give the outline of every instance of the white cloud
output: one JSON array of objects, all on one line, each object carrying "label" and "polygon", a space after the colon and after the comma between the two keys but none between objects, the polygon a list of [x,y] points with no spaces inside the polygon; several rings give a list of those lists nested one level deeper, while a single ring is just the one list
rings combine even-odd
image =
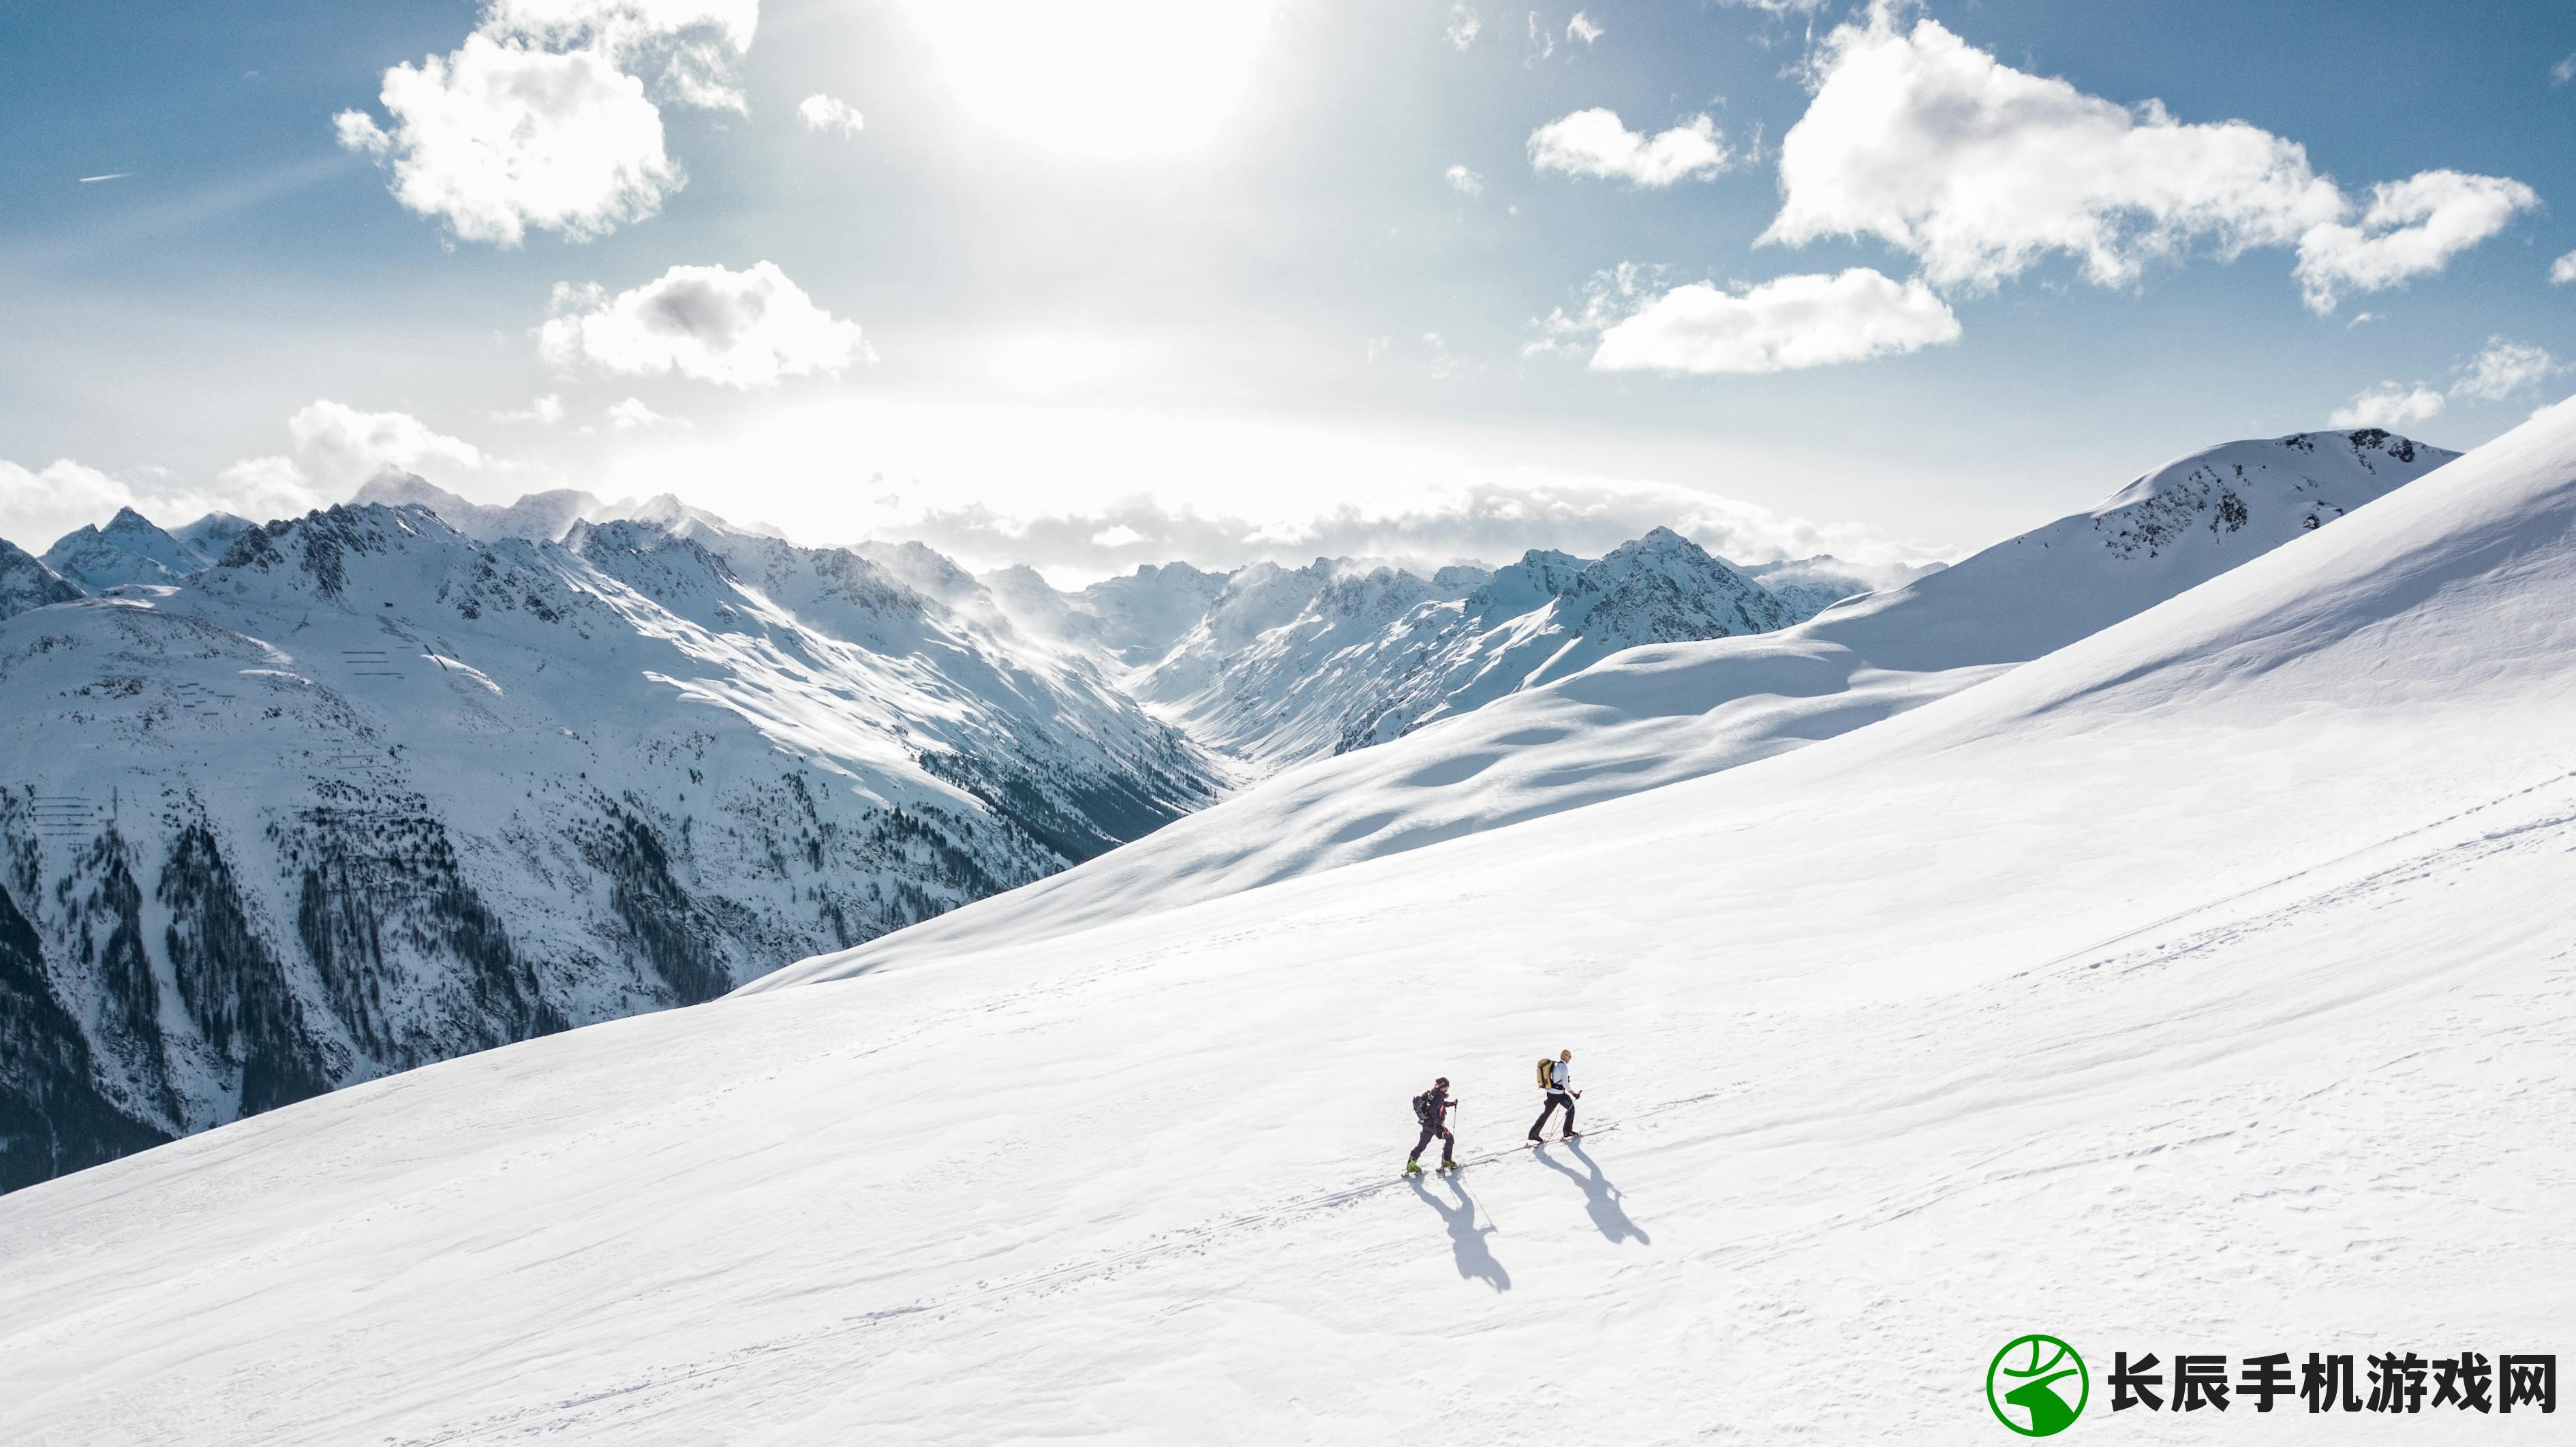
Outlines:
[{"label": "white cloud", "polygon": [[1835,275],[1813,274],[1782,277],[1734,294],[1705,282],[1682,285],[1654,296],[1602,329],[1589,366],[1602,371],[1650,370],[1699,374],[1764,373],[1852,362],[1956,342],[1962,331],[1953,311],[1918,278],[1901,284],[1869,268],[1854,268]]},{"label": "white cloud", "polygon": [[2552,264],[2550,271],[2550,280],[2553,285],[2576,282],[2576,251],[2572,251],[2557,258]]},{"label": "white cloud", "polygon": [[2329,416],[2330,425],[2347,428],[2365,426],[2400,427],[2441,416],[2450,400],[2483,403],[2499,402],[2545,381],[2564,368],[2546,348],[2493,336],[2476,356],[2456,369],[2457,375],[2445,394],[2424,383],[2384,382],[2360,392]]},{"label": "white cloud", "polygon": [[491,414],[493,420],[507,422],[532,422],[550,425],[561,421],[566,413],[559,394],[545,394],[534,398],[529,406],[523,409],[497,411]]},{"label": "white cloud", "polygon": [[2541,382],[2562,369],[2552,353],[2539,346],[2509,341],[2495,335],[2478,355],[2462,369],[2462,374],[2450,389],[2450,396],[2475,401],[2498,402]]},{"label": "white cloud", "polygon": [[[318,400],[294,413],[287,425],[294,452],[292,463],[295,473],[327,493],[356,486],[389,468],[437,473],[480,470],[487,462],[482,452],[470,443],[435,431],[415,417],[402,412],[366,412],[334,401]],[[287,475],[273,470],[271,458],[234,465],[245,479],[276,478],[283,483]]]},{"label": "white cloud", "polygon": [[1589,47],[1606,32],[1600,24],[1590,19],[1585,12],[1577,11],[1567,25],[1565,33],[1570,40],[1579,39]]},{"label": "white cloud", "polygon": [[2312,227],[2299,241],[2296,272],[2310,307],[2321,315],[2333,311],[2341,289],[2376,291],[2443,269],[2454,255],[2499,233],[2518,212],[2539,206],[2538,194],[2520,181],[2440,170],[2373,187],[2371,203],[2357,226],[2336,223]]},{"label": "white cloud", "polygon": [[391,127],[362,110],[342,111],[333,118],[338,144],[389,164],[396,199],[420,215],[441,217],[458,239],[517,247],[531,227],[586,241],[652,215],[686,177],[665,151],[661,110],[648,94],[643,72],[656,72],[655,93],[676,104],[742,111],[747,107],[731,71],[756,26],[757,0],[492,0],[478,29],[455,52],[384,71],[380,100]]},{"label": "white cloud", "polygon": [[539,353],[551,365],[568,371],[584,365],[627,376],[671,373],[740,388],[771,386],[788,376],[833,373],[872,357],[856,323],[833,318],[771,262],[763,261],[742,272],[718,266],[673,266],[656,280],[610,297],[599,287],[556,286],[555,315],[539,329]]},{"label": "white cloud", "polygon": [[2329,425],[2336,428],[2382,427],[2399,428],[2431,419],[2444,411],[2445,399],[2441,394],[2423,386],[2386,382],[2355,395],[2349,403],[2329,414]]},{"label": "white cloud", "polygon": [[2550,73],[2553,83],[2563,85],[2576,80],[2576,53],[2572,53],[2553,65]]},{"label": "white cloud", "polygon": [[426,472],[435,479],[485,469],[491,460],[471,443],[439,433],[405,412],[366,412],[331,400],[316,400],[287,420],[291,454],[247,458],[220,470],[211,486],[190,485],[165,468],[145,466],[130,481],[66,459],[36,471],[0,459],[0,534],[33,552],[42,552],[54,539],[84,524],[104,524],[120,507],[131,507],[165,527],[182,525],[219,509],[258,521],[298,515],[346,497],[356,486],[388,468]]},{"label": "white cloud", "polygon": [[58,538],[84,525],[103,525],[121,508],[130,507],[165,527],[178,527],[219,509],[257,520],[302,514],[323,501],[292,472],[228,470],[211,489],[181,484],[165,468],[137,468],[141,482],[131,482],[65,458],[37,471],[0,459],[0,534],[26,551],[40,555]]},{"label": "white cloud", "polygon": [[131,486],[96,469],[63,458],[38,471],[0,459],[0,534],[28,553],[43,554],[56,539],[85,525],[105,523],[122,506],[140,506],[142,500]]},{"label": "white cloud", "polygon": [[1552,57],[1555,47],[1555,36],[1552,29],[1542,25],[1536,11],[1527,12],[1527,31],[1531,53],[1530,64]]},{"label": "white cloud", "polygon": [[1429,355],[1425,368],[1426,374],[1434,381],[1445,380],[1466,370],[1466,364],[1449,351],[1443,338],[1437,332],[1425,332],[1419,339]]},{"label": "white cloud", "polygon": [[394,196],[417,214],[442,217],[459,239],[517,247],[531,226],[585,241],[656,213],[664,197],[683,183],[682,171],[664,152],[661,113],[644,95],[642,83],[594,51],[550,52],[475,34],[453,55],[386,71],[381,100],[396,124],[389,133],[363,112],[347,111],[334,118],[341,145],[391,161]]},{"label": "white cloud", "polygon": [[864,129],[864,117],[855,108],[836,98],[819,93],[808,97],[798,105],[798,112],[809,132],[837,131],[844,135],[856,136]]},{"label": "white cloud", "polygon": [[1533,168],[1576,176],[1622,179],[1639,186],[1662,188],[1684,179],[1712,177],[1726,170],[1732,157],[1712,120],[1704,114],[1652,137],[1627,130],[1615,112],[1602,107],[1572,113],[1538,128],[1527,140]]},{"label": "white cloud", "polygon": [[2357,226],[2347,224],[2356,208],[2334,183],[2314,172],[2302,146],[2240,121],[2184,124],[2153,100],[2133,108],[2081,93],[2066,81],[2014,71],[1927,18],[1903,30],[1881,9],[1867,23],[1839,26],[1818,49],[1814,101],[1781,143],[1782,209],[1760,240],[1795,245],[1836,236],[1874,236],[1920,259],[1925,277],[1936,287],[1990,289],[2054,252],[2074,256],[2097,285],[2129,285],[2152,260],[2178,258],[2201,246],[2227,258],[2257,246],[2299,246],[2298,274],[2312,304],[2326,310],[2341,289],[2376,289],[2438,268],[2534,200],[2519,181],[2439,171],[2379,187]]},{"label": "white cloud", "polygon": [[1829,0],[1714,0],[1719,5],[1735,8],[1759,9],[1775,16],[1791,14],[1810,14],[1825,7]]},{"label": "white cloud", "polygon": [[665,414],[657,413],[639,398],[631,396],[605,409],[606,420],[617,430],[634,430],[674,423],[685,427],[686,423]]},{"label": "white cloud", "polygon": [[1443,35],[1454,48],[1463,51],[1471,45],[1481,30],[1481,19],[1473,7],[1463,4],[1451,6]]},{"label": "white cloud", "polygon": [[686,106],[747,112],[747,103],[733,75],[736,60],[750,48],[757,24],[759,0],[491,0],[483,28],[491,33],[523,35],[556,48],[596,47],[616,56],[627,69],[639,74],[657,72],[657,89],[666,97]]},{"label": "white cloud", "polygon": [[1463,165],[1453,165],[1444,173],[1448,184],[1459,193],[1471,197],[1482,196],[1484,189],[1484,177]]}]

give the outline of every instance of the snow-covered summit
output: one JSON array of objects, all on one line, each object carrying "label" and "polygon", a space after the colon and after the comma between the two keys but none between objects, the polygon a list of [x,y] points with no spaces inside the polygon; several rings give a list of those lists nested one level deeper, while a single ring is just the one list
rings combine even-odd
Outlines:
[{"label": "snow-covered summit", "polygon": [[578,523],[620,520],[641,522],[681,530],[692,523],[725,531],[777,536],[773,528],[737,525],[664,494],[649,499],[609,502],[580,489],[556,489],[525,495],[506,505],[476,503],[399,469],[389,469],[362,485],[350,500],[355,505],[422,506],[459,532],[486,544],[512,538],[535,542],[560,542]]},{"label": "snow-covered summit", "polygon": [[1256,563],[1229,577],[1197,623],[1129,683],[1173,721],[1213,746],[1269,766],[1380,743],[1432,719],[1466,711],[1577,670],[1612,652],[1644,642],[1713,638],[1777,628],[1794,620],[1786,602],[1669,529],[1659,528],[1595,561],[1542,549],[1493,572],[1453,567],[1431,580],[1387,566],[1363,569],[1325,558],[1297,570]]},{"label": "snow-covered summit", "polygon": [[90,590],[99,591],[130,583],[169,584],[207,565],[213,558],[157,526],[130,507],[123,507],[105,527],[87,525],[55,541],[43,557],[53,572]]},{"label": "snow-covered summit", "polygon": [[58,575],[40,560],[5,540],[0,540],[0,621],[31,609],[73,600],[83,596],[81,589]]}]

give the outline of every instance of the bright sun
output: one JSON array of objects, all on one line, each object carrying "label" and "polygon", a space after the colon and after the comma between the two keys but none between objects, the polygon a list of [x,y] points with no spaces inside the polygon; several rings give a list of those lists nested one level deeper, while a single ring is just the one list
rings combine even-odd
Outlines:
[{"label": "bright sun", "polygon": [[1110,158],[1137,158],[1190,150],[1211,139],[1237,107],[1251,81],[1275,0],[912,0],[907,9],[936,49],[945,78],[976,117],[1020,139],[1078,154]]}]

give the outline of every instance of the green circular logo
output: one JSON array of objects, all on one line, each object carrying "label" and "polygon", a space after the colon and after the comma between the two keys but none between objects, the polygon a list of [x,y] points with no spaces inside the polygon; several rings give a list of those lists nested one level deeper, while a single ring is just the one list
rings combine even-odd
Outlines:
[{"label": "green circular logo", "polygon": [[2076,1422],[2089,1399],[2089,1375],[2080,1356],[2067,1342],[2052,1336],[2031,1333],[2011,1340],[1997,1353],[1988,1367],[1985,1398],[1998,1421],[2018,1434],[2035,1437],[2050,1437]]}]

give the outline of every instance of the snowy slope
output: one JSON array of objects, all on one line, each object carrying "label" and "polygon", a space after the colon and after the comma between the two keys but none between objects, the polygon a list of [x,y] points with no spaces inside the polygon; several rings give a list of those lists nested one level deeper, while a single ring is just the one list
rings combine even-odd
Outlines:
[{"label": "snowy slope", "polygon": [[[573,1032],[374,1083],[0,1199],[0,1431],[32,1442],[903,1441],[2003,1441],[1978,1392],[1989,1355],[2020,1332],[2060,1333],[2094,1360],[2094,1413],[2112,1352],[2549,1352],[2576,1306],[2567,1259],[2576,1134],[2566,1063],[2576,1046],[2576,787],[2564,733],[2576,683],[2576,408],[2039,662],[1865,730],[1741,768],[1026,949],[1006,947]],[[1458,1083],[1468,1150],[1509,1145],[1530,1115],[1529,1060],[1571,1046],[1591,1139],[1401,1183],[1407,1097],[1437,1071]],[[2558,1418],[2436,1410],[2403,1435],[2478,1442],[2555,1440]],[[2225,1430],[2305,1443],[2350,1440],[2354,1424],[2291,1404]],[[2206,1424],[2125,1413],[2119,1431],[2195,1441]]]},{"label": "snowy slope", "polygon": [[270,525],[241,537],[219,563],[176,584],[130,585],[0,622],[0,676],[11,724],[0,744],[0,935],[1,1029],[42,1045],[0,1053],[0,1188],[91,1163],[122,1138],[98,1122],[93,1093],[147,1138],[194,1131],[348,1082],[590,1021],[706,999],[816,949],[843,947],[1086,858],[1210,801],[1218,779],[1195,750],[1077,659],[1023,654],[852,555],[686,525],[689,537],[639,522],[575,523],[562,543],[474,542],[421,509],[360,505]]},{"label": "snowy slope", "polygon": [[790,978],[826,974],[974,940],[1036,940],[1146,910],[1172,908],[1719,771],[1861,727],[1947,695],[2104,628],[2309,532],[2458,455],[2375,430],[2228,443],[2172,462],[2124,486],[2097,508],[2046,525],[1895,590],[1853,599],[1787,631],[1633,650],[1378,748],[1304,764],[1132,846],[840,959],[803,963]]}]

